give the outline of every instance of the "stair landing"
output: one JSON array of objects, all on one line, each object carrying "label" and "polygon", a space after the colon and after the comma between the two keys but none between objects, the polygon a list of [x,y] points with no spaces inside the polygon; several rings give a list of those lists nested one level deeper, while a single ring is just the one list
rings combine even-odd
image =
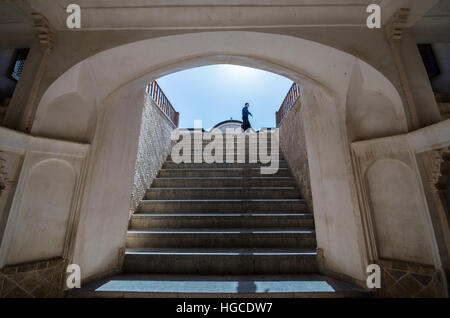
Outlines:
[{"label": "stair landing", "polygon": [[370,297],[371,293],[359,287],[321,275],[261,275],[255,276],[247,275],[243,276],[185,275],[146,275],[130,274],[115,276],[95,283],[87,284],[82,288],[70,291],[68,296],[76,298],[89,298],[93,297],[102,298],[325,298]]}]

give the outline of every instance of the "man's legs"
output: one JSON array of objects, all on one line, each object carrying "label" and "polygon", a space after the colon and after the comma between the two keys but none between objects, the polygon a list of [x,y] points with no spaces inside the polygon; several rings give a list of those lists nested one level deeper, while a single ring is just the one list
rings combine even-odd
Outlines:
[{"label": "man's legs", "polygon": [[245,117],[243,117],[243,122],[242,126],[241,126],[244,131],[245,131],[252,126],[250,124],[247,116]]}]

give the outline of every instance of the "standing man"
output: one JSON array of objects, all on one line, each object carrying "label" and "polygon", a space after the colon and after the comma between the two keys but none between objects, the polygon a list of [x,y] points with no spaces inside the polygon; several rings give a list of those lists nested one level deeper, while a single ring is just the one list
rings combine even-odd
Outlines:
[{"label": "standing man", "polygon": [[241,127],[245,131],[251,127],[250,123],[248,119],[248,115],[252,116],[253,118],[253,115],[249,112],[248,107],[249,109],[249,103],[246,103],[245,106],[242,111],[242,117],[243,123]]}]

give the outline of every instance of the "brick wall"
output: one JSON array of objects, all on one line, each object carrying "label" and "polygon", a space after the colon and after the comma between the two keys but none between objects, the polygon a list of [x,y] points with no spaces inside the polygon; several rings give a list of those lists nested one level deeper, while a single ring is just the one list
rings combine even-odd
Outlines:
[{"label": "brick wall", "polygon": [[0,270],[0,298],[59,298],[64,296],[64,291],[66,275],[67,262],[61,258],[48,260],[12,266],[8,266]]},{"label": "brick wall", "polygon": [[442,274],[432,266],[423,265],[414,263],[394,260],[378,260],[377,262],[381,269],[381,288],[377,292],[377,297],[386,298],[427,298],[446,297],[444,280]]}]

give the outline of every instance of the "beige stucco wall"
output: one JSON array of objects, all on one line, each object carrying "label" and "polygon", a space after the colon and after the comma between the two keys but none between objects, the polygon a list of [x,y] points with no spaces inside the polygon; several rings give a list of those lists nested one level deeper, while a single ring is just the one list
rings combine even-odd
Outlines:
[{"label": "beige stucco wall", "polygon": [[142,113],[145,99],[145,90],[127,87],[106,98],[102,103],[103,109],[98,112],[96,130],[92,143],[92,150],[89,154],[87,167],[88,173],[84,187],[80,219],[77,232],[73,257],[73,263],[80,265],[83,279],[95,275],[119,270],[125,242],[125,237],[128,226],[131,193],[132,192]]},{"label": "beige stucco wall", "polygon": [[[219,63],[234,63],[269,70],[288,77],[302,85],[304,92],[301,97],[306,147],[308,153],[318,246],[323,250],[325,267],[332,272],[343,274],[360,281],[365,281],[365,268],[370,259],[360,203],[349,144],[354,140],[369,139],[407,132],[402,92],[389,46],[382,31],[369,30],[365,28],[318,28],[260,29],[256,32],[238,31],[204,32],[187,30],[179,31],[119,31],[57,32],[57,43],[40,87],[39,102],[32,134],[72,140],[81,136],[93,146],[88,158],[88,173],[85,184],[73,260],[82,267],[82,277],[87,278],[117,270],[120,266],[128,220],[129,202],[132,190],[146,83],[162,75],[196,66]],[[64,103],[58,103],[68,97],[80,111],[77,117],[65,116]],[[68,129],[59,129],[46,120],[49,113],[57,111],[62,106],[57,124]],[[365,111],[379,120],[358,126]],[[384,126],[383,118],[391,120],[392,113],[395,118]],[[423,104],[424,109],[433,109],[433,105]],[[367,99],[371,102],[367,108]]]},{"label": "beige stucco wall", "polygon": [[89,145],[30,136],[0,127],[0,152],[7,168],[5,172],[8,180],[6,191],[1,191],[2,201],[7,200],[6,209],[1,212],[1,227],[0,266],[21,264],[46,259],[61,258],[68,259],[72,247],[74,227],[80,211],[79,207],[81,190],[85,172],[85,161]]},{"label": "beige stucco wall", "polygon": [[[429,160],[422,162],[420,158],[432,150],[437,150],[445,148],[450,144],[450,119],[416,131],[391,137],[356,142],[352,143],[355,168],[359,181],[358,191],[361,198],[361,208],[362,218],[367,228],[367,235],[373,237],[370,250],[373,258],[402,260],[424,265],[432,265],[439,269],[446,269],[448,265],[448,258],[444,241],[448,233],[442,233],[439,212],[436,206],[437,202],[426,198],[430,193],[434,180],[431,171],[437,170],[433,166],[437,164],[439,169],[439,161],[435,162]],[[421,166],[426,162],[431,166]]]}]

